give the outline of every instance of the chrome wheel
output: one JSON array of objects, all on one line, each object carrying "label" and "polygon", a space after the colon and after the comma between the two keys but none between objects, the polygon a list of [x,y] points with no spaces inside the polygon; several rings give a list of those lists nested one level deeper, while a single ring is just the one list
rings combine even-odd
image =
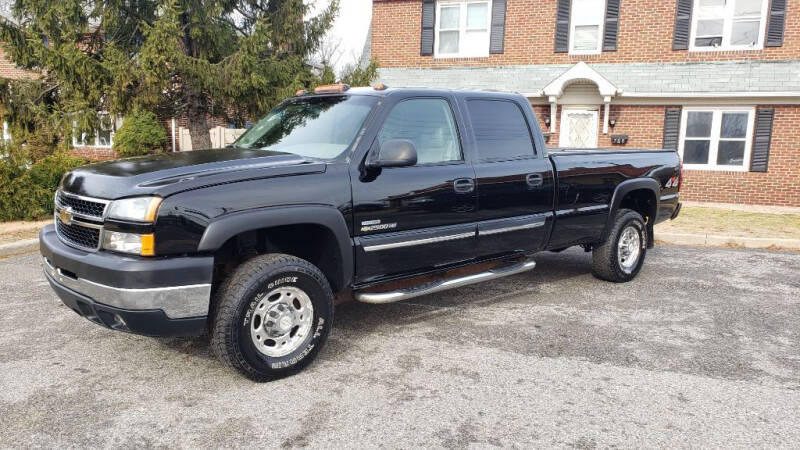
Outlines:
[{"label": "chrome wheel", "polygon": [[639,259],[641,252],[641,238],[639,230],[633,226],[627,226],[622,232],[618,241],[617,256],[620,267],[625,273],[631,273],[635,267]]},{"label": "chrome wheel", "polygon": [[314,312],[312,303],[306,292],[291,285],[274,289],[261,298],[254,311],[250,327],[250,334],[254,345],[259,352],[270,357],[281,357],[291,353],[299,348],[310,334]]}]

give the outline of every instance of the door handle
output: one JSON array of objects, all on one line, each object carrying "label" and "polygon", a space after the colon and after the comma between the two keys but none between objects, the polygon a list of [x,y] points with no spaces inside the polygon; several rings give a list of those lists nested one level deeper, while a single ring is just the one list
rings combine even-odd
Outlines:
[{"label": "door handle", "polygon": [[470,178],[460,178],[453,181],[453,187],[456,193],[470,193],[474,191],[475,187],[475,181]]},{"label": "door handle", "polygon": [[534,174],[530,174],[526,175],[526,183],[531,187],[539,187],[543,185],[543,179],[542,175],[537,173],[532,173]]}]

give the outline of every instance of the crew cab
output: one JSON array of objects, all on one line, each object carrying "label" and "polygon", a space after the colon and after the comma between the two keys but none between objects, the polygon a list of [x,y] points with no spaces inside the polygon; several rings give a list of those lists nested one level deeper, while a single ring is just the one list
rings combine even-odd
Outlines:
[{"label": "crew cab", "polygon": [[378,305],[534,269],[534,253],[580,246],[593,253],[592,272],[604,281],[627,282],[637,275],[653,242],[653,224],[678,216],[681,175],[679,156],[672,150],[593,149],[547,149],[531,107],[523,96],[507,93],[425,89],[353,88],[336,84],[286,99],[228,148],[153,155],[88,165],[66,173],[55,196],[54,222],[39,235],[45,276],[64,304],[91,321],[111,329],[153,336],[182,336],[209,333],[215,354],[224,362],[254,380],[269,380],[299,371],[317,356],[331,329],[335,302],[351,299]]}]

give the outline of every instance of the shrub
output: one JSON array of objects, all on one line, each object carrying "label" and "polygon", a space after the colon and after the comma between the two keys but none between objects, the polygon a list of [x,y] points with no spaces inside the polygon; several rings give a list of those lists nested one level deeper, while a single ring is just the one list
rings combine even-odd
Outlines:
[{"label": "shrub", "polygon": [[57,152],[31,164],[22,159],[10,155],[0,158],[0,221],[19,220],[35,220],[51,215],[53,211],[53,197],[56,190],[64,173],[87,162],[83,159],[74,157],[65,152]]},{"label": "shrub", "polygon": [[122,157],[139,156],[158,152],[163,149],[167,139],[165,130],[152,112],[143,110],[137,110],[124,118],[122,125],[116,133],[114,137],[113,149]]}]

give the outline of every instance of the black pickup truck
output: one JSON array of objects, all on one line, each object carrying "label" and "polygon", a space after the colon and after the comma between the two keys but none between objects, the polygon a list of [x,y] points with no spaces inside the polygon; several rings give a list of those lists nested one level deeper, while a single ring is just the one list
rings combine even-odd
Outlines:
[{"label": "black pickup truck", "polygon": [[653,225],[679,214],[680,161],[674,150],[548,150],[529,103],[517,94],[420,89],[352,88],[338,84],[288,98],[228,148],[155,155],[87,165],[65,175],[55,196],[55,222],[40,234],[44,275],[63,302],[81,316],[111,329],[153,336],[209,335],[217,357],[254,380],[267,380],[297,372],[318,354],[331,328],[335,302],[348,299],[371,303],[391,302],[530,270],[535,266],[531,254],[580,246],[593,253],[593,274],[608,281],[625,282],[636,277],[653,242]]}]

